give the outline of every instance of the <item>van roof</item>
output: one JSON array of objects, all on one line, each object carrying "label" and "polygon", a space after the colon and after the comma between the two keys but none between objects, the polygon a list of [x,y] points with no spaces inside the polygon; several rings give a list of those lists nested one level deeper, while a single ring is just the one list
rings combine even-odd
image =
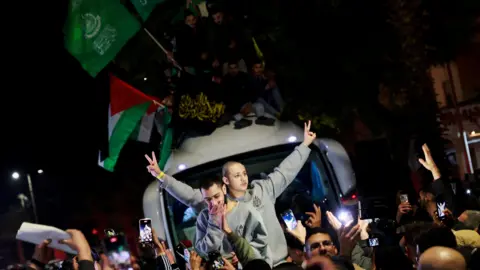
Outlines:
[{"label": "van roof", "polygon": [[[191,168],[216,160],[264,148],[290,143],[295,143],[303,139],[303,130],[291,122],[281,122],[277,120],[274,126],[257,125],[255,122],[250,126],[242,129],[234,129],[233,121],[228,125],[218,128],[211,135],[191,138],[186,139],[179,148],[173,151],[166,164],[165,171],[168,175],[173,175],[185,169]],[[254,121],[256,119],[250,118]]]}]

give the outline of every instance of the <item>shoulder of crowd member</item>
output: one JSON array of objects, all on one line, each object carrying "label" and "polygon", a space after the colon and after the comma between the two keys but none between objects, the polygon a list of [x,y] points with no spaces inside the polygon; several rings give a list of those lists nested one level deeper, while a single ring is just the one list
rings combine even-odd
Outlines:
[{"label": "shoulder of crowd member", "polygon": [[415,223],[407,224],[403,226],[404,230],[404,235],[406,244],[415,246],[416,244],[416,240],[422,233],[426,232],[432,228],[432,227],[437,226],[437,225],[431,222],[417,222]]},{"label": "shoulder of crowd member", "polygon": [[480,236],[476,231],[470,230],[460,230],[456,231],[453,231],[454,236],[455,236],[458,247],[465,247],[480,248]]},{"label": "shoulder of crowd member", "polygon": [[422,253],[429,248],[436,246],[447,247],[455,249],[457,246],[457,240],[452,230],[446,227],[440,226],[435,226],[421,234],[415,239],[415,243],[418,245],[420,253]]}]

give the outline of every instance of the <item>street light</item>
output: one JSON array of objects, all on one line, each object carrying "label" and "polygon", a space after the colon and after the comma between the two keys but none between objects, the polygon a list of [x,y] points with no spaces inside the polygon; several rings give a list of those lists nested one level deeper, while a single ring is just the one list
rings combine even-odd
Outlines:
[{"label": "street light", "polygon": [[[32,183],[30,174],[26,173],[30,193],[33,211],[34,213],[35,223],[38,223],[38,220],[37,209],[34,195]],[[20,174],[18,172],[14,172],[13,174],[12,172],[12,178],[16,180],[20,178]],[[37,173],[42,174],[43,172],[43,170],[39,169],[37,172]]]}]

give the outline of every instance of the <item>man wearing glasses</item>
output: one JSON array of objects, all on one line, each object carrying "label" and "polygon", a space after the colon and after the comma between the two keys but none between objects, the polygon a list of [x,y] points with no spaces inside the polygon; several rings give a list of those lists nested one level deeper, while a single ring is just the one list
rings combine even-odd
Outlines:
[{"label": "man wearing glasses", "polygon": [[306,253],[309,258],[313,257],[317,255],[325,255],[333,257],[338,255],[338,251],[336,247],[333,243],[332,238],[329,233],[327,229],[317,227],[311,229],[308,236],[307,236],[305,248]]}]

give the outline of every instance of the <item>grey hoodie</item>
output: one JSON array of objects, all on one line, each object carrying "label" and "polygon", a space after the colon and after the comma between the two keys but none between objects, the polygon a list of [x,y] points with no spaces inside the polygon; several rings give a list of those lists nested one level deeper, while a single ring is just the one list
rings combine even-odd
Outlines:
[{"label": "grey hoodie", "polygon": [[[231,229],[234,233],[247,240],[254,251],[255,257],[264,260],[272,266],[272,255],[267,243],[267,231],[265,226],[259,213],[248,204],[237,204],[227,215],[227,221]],[[236,250],[230,243],[227,236],[219,226],[209,216],[208,209],[203,209],[197,218],[196,229],[195,249],[202,255],[206,256],[209,252],[218,251],[223,255],[229,255]]]},{"label": "grey hoodie", "polygon": [[[287,246],[283,231],[277,218],[274,204],[276,200],[294,179],[309,157],[310,149],[302,143],[286,158],[268,176],[266,180],[252,180],[252,188],[247,191],[243,199],[238,202],[248,204],[257,209],[262,217],[268,233],[268,245],[272,253],[273,264],[274,266],[283,261],[288,255]],[[206,207],[200,190],[194,189],[188,185],[177,180],[171,176],[165,175],[163,179],[162,186],[171,195],[181,202],[199,212]]]}]

